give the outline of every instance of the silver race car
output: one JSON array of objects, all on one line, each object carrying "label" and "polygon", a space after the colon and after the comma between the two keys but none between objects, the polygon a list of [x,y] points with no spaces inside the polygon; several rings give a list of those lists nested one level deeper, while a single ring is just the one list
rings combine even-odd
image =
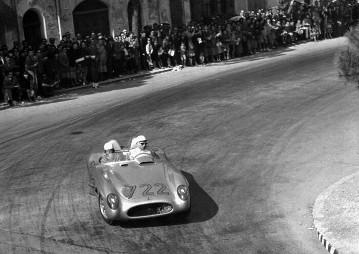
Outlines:
[{"label": "silver race car", "polygon": [[129,156],[129,150],[119,146],[115,141],[115,153],[118,153],[120,159],[114,162],[101,163],[101,153],[96,153],[91,155],[87,165],[90,180],[91,194],[97,196],[98,200],[98,206],[101,216],[108,224],[112,224],[116,221],[125,221],[138,219],[158,217],[173,214],[182,218],[189,216],[191,205],[189,187],[189,183],[185,177],[167,158],[165,154],[161,149],[153,147],[148,149],[151,153],[140,154],[130,161]]}]

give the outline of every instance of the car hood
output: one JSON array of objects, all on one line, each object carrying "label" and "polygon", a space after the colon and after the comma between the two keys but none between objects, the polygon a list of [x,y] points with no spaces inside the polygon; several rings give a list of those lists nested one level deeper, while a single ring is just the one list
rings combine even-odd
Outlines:
[{"label": "car hood", "polygon": [[113,167],[110,170],[112,176],[111,178],[114,186],[119,192],[122,187],[127,186],[136,186],[136,188],[141,188],[142,192],[135,192],[134,198],[139,197],[142,195],[143,190],[145,190],[147,185],[155,186],[157,184],[161,184],[165,185],[168,190],[175,190],[177,187],[177,183],[176,178],[177,173],[172,170],[169,166],[163,163],[152,163],[154,164],[140,165],[133,165],[123,166],[117,165]]},{"label": "car hood", "polygon": [[113,167],[110,171],[114,176],[114,177],[120,181],[125,185],[129,185],[138,184],[158,182],[163,183],[167,183],[166,177],[166,173],[168,173],[168,168],[163,164],[152,164],[154,165],[138,166],[117,166]]}]

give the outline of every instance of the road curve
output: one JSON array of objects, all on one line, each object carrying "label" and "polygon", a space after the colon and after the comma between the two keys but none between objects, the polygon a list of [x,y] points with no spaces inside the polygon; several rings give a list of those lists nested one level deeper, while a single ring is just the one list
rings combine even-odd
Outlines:
[{"label": "road curve", "polygon": [[[359,101],[358,94],[353,86],[346,86],[338,76],[334,64],[334,54],[346,44],[343,38],[304,44],[239,59],[208,65],[107,86],[94,90],[84,90],[61,95],[40,104],[22,108],[12,108],[0,112],[0,157],[2,162],[0,176],[0,253],[249,253],[327,253],[316,237],[311,212],[316,197],[331,184],[355,171],[354,165],[358,165],[357,149],[359,112],[355,109]],[[174,164],[183,171],[190,181],[193,204],[191,215],[185,224],[172,219],[143,221],[110,227],[102,221],[98,211],[96,198],[88,194],[88,178],[86,174],[86,160],[91,152],[100,151],[105,141],[114,138],[125,145],[133,135],[144,134],[152,144],[163,148]]]}]

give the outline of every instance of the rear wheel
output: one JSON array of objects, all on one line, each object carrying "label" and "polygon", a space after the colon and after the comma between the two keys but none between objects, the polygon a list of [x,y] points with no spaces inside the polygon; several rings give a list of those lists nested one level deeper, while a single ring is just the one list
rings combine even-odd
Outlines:
[{"label": "rear wheel", "polygon": [[114,225],[114,220],[109,219],[106,213],[106,207],[108,210],[108,206],[106,205],[106,201],[104,197],[100,194],[98,196],[98,201],[100,213],[105,222],[110,225]]}]

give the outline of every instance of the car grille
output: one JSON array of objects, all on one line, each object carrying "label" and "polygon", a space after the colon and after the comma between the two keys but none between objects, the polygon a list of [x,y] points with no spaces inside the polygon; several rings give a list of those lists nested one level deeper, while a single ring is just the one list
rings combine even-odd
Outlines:
[{"label": "car grille", "polygon": [[152,203],[154,204],[149,204],[141,205],[134,207],[130,209],[129,210],[127,214],[131,217],[139,217],[153,215],[167,214],[171,212],[173,209],[172,205],[171,205],[167,203]]}]

